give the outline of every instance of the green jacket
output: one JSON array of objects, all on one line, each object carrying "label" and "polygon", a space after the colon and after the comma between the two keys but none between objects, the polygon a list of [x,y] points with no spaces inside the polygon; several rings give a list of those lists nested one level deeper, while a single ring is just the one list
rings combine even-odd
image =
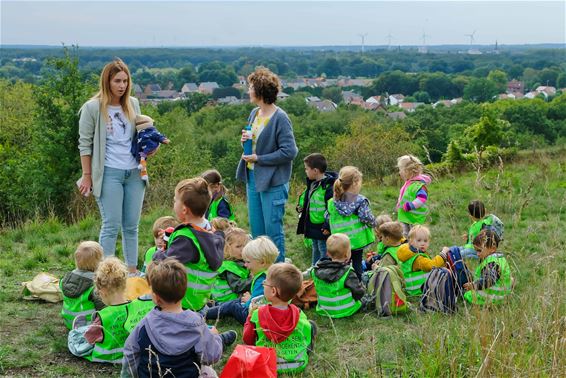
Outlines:
[{"label": "green jacket", "polygon": [[398,209],[398,221],[403,223],[410,224],[424,224],[427,216],[429,212],[427,203],[424,203],[421,207],[409,211],[405,211],[402,206],[406,202],[411,202],[415,200],[418,192],[425,184],[425,183],[421,181],[414,181],[406,189],[400,202],[400,206]]},{"label": "green jacket", "polygon": [[497,253],[490,255],[481,261],[480,265],[476,269],[474,275],[474,280],[480,279],[482,270],[490,263],[494,262],[499,266],[500,272],[500,277],[492,286],[483,290],[470,290],[465,292],[464,297],[468,302],[479,305],[494,304],[501,304],[512,291],[512,280],[509,266],[507,261],[502,254]]}]

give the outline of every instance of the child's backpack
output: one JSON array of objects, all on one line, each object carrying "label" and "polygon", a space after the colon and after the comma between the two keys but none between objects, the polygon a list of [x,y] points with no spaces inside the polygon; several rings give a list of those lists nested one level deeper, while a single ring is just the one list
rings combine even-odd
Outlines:
[{"label": "child's backpack", "polygon": [[471,272],[468,269],[461,256],[460,248],[456,246],[451,246],[448,254],[447,265],[453,276],[455,286],[456,296],[463,296],[464,291],[463,289],[463,285],[471,280],[472,278]]},{"label": "child's backpack", "polygon": [[422,288],[423,292],[420,303],[420,310],[426,312],[438,312],[451,313],[455,311],[456,307],[456,295],[453,275],[451,273],[447,268],[433,268],[430,273]]},{"label": "child's backpack", "polygon": [[494,214],[490,214],[486,217],[484,226],[482,229],[490,230],[494,231],[499,238],[499,242],[503,241],[504,233],[504,225],[502,221],[495,215]]},{"label": "child's backpack", "polygon": [[317,301],[317,295],[315,287],[313,280],[303,280],[301,289],[299,291],[292,299],[291,303],[297,306],[302,309],[307,309],[316,307]]},{"label": "child's backpack", "polygon": [[408,311],[407,300],[404,290],[405,284],[401,269],[397,266],[378,267],[371,276],[368,286],[368,298],[367,309],[376,311],[379,316],[389,316],[404,313]]}]

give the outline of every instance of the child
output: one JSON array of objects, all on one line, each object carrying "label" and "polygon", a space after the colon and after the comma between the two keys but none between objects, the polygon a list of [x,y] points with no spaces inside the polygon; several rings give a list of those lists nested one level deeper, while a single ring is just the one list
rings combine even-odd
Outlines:
[{"label": "child", "polygon": [[146,158],[156,151],[161,143],[165,144],[169,144],[170,140],[160,133],[155,129],[153,119],[145,115],[137,115],[135,121],[137,133],[137,137],[133,139],[132,143],[131,152],[139,163],[140,175],[143,181],[148,181],[148,175],[147,171]]},{"label": "child", "polygon": [[440,254],[432,259],[426,254],[430,243],[430,232],[428,228],[420,225],[415,225],[409,232],[408,239],[410,243],[401,245],[397,251],[398,258],[401,263],[401,268],[405,281],[407,294],[411,296],[417,296],[422,295],[421,287],[424,283],[433,267],[441,267],[445,266],[447,257],[445,249]]},{"label": "child", "polygon": [[60,285],[63,296],[63,306],[61,311],[61,315],[68,329],[72,328],[73,322],[76,316],[80,315],[84,315],[87,321],[90,321],[94,313],[103,309],[105,305],[94,290],[94,273],[97,267],[103,258],[103,250],[101,245],[94,241],[86,241],[79,244],[74,254],[75,264],[75,269],[71,272],[67,273],[64,278],[60,281]]},{"label": "child", "polygon": [[[474,200],[469,203],[468,210],[470,216],[474,222],[470,227],[468,232],[466,235],[466,244],[461,249],[461,254],[462,258],[471,258],[476,259],[478,257],[473,245],[473,241],[475,238],[483,229],[491,227],[495,221],[501,221],[493,214],[486,215],[485,205],[480,200]],[[502,235],[498,235],[500,240]]]},{"label": "child", "polygon": [[165,216],[157,219],[154,223],[152,229],[154,240],[155,245],[147,250],[144,257],[144,263],[141,272],[145,273],[148,265],[150,264],[156,251],[159,250],[164,251],[167,247],[167,241],[163,239],[170,237],[171,232],[168,232],[169,235],[166,235],[166,230],[171,227],[174,229],[179,223],[171,216]]},{"label": "child", "polygon": [[386,222],[379,227],[379,232],[382,236],[382,241],[385,247],[383,251],[381,260],[378,262],[373,264],[372,269],[374,269],[378,266],[401,265],[397,252],[400,246],[406,242],[406,241],[403,235],[403,227],[400,222]]},{"label": "child", "polygon": [[505,298],[511,293],[513,284],[509,265],[503,254],[497,252],[499,241],[497,234],[491,230],[483,230],[476,237],[473,242],[474,247],[481,261],[474,274],[474,281],[463,284],[466,291],[464,294],[464,299],[470,303],[482,305],[497,304],[504,302]]},{"label": "child", "polygon": [[339,177],[334,184],[334,194],[333,198],[329,200],[328,205],[327,217],[331,233],[344,233],[350,238],[351,246],[352,265],[359,279],[360,279],[363,271],[362,265],[363,253],[364,248],[375,241],[375,237],[373,233],[372,228],[376,226],[376,220],[371,211],[369,200],[365,197],[359,194],[362,186],[362,174],[356,167],[350,166],[346,166],[341,169],[339,173]]},{"label": "child", "polygon": [[188,278],[186,294],[182,302],[183,308],[198,311],[202,309],[210,298],[212,287],[216,279],[217,271],[223,260],[224,239],[222,231],[213,232],[206,230],[210,225],[204,216],[210,200],[210,195],[207,182],[203,178],[186,179],[179,182],[175,189],[174,210],[181,224],[176,227],[169,240],[167,250],[157,252],[154,256],[154,260],[161,260],[167,257],[173,257],[186,266]]},{"label": "child", "polygon": [[268,237],[261,236],[249,242],[243,249],[242,256],[246,265],[253,277],[251,284],[251,294],[248,292],[244,293],[241,298],[235,299],[209,309],[206,312],[205,316],[207,320],[213,320],[227,316],[231,316],[243,325],[248,315],[252,298],[260,297],[263,293],[263,289],[262,284],[265,279],[267,269],[274,264],[279,255],[279,251],[275,245]]},{"label": "child", "polygon": [[201,175],[207,182],[212,196],[212,199],[205,216],[209,221],[217,217],[222,217],[234,221],[234,213],[229,203],[226,198],[226,189],[222,182],[222,178],[220,174],[217,170],[213,169],[205,172]]},{"label": "child", "polygon": [[378,241],[379,241],[376,248],[376,251],[368,253],[366,256],[365,266],[366,266],[365,270],[369,270],[374,263],[380,260],[385,249],[385,245],[383,243],[382,238],[383,236],[379,230],[379,227],[383,224],[387,222],[392,222],[392,218],[388,215],[384,214],[385,215],[379,215],[376,219],[376,227],[374,228],[374,232]]},{"label": "child", "polygon": [[128,338],[124,347],[124,356],[122,368],[122,376],[146,377],[167,375],[179,377],[195,377],[199,376],[201,364],[211,364],[220,360],[224,346],[232,344],[236,338],[236,331],[229,331],[219,335],[217,330],[213,327],[209,329],[201,316],[193,311],[183,310],[181,304],[187,287],[187,278],[185,267],[175,259],[169,258],[162,261],[152,263],[147,275],[152,291],[152,297],[156,307],[137,325]]},{"label": "child", "polygon": [[333,197],[333,187],[337,176],[335,172],[327,172],[327,162],[324,156],[318,153],[313,153],[304,158],[304,168],[305,168],[307,188],[301,196],[303,199],[297,209],[300,214],[297,230],[297,234],[304,234],[304,237],[312,240],[312,261],[311,266],[314,266],[318,260],[326,255],[326,240],[329,236],[323,233],[323,228],[325,221],[325,214],[327,210],[327,201]]},{"label": "child", "polygon": [[237,298],[244,293],[250,290],[251,281],[250,272],[246,267],[242,257],[242,250],[250,240],[250,236],[243,229],[237,228],[233,228],[226,232],[224,252],[224,260],[218,271],[218,275],[212,293],[212,299],[216,301],[217,305]]},{"label": "child", "polygon": [[231,221],[226,218],[220,217],[215,217],[217,218],[213,218],[210,222],[211,226],[214,231],[221,231],[225,233],[230,229],[238,226],[236,224],[234,221]]},{"label": "child", "polygon": [[332,318],[339,318],[351,316],[359,310],[362,305],[361,300],[365,292],[364,288],[349,263],[351,253],[350,248],[350,241],[347,235],[339,233],[331,235],[327,241],[327,251],[329,258],[324,258],[319,261],[311,272],[317,294],[318,300],[316,311],[318,314],[328,316]]},{"label": "child", "polygon": [[119,363],[122,362],[124,344],[129,333],[124,327],[128,314],[128,306],[130,302],[126,299],[125,294],[126,282],[128,275],[127,267],[118,259],[114,257],[106,257],[99,265],[95,273],[94,281],[96,290],[106,307],[94,315],[92,323],[85,334],[85,338],[89,343],[95,345],[91,355],[86,358],[94,362]]},{"label": "child", "polygon": [[429,213],[427,202],[428,196],[426,185],[430,184],[431,178],[427,175],[423,174],[423,165],[419,159],[411,155],[405,155],[398,158],[398,167],[401,178],[405,182],[400,191],[396,207],[398,210],[398,221],[402,223],[403,227],[403,234],[406,238],[413,224],[424,224],[428,213]]},{"label": "child", "polygon": [[243,340],[244,344],[275,348],[277,357],[277,374],[302,372],[308,364],[308,353],[313,350],[314,339],[316,335],[316,324],[308,320],[305,314],[297,306],[288,303],[299,291],[302,285],[302,274],[294,265],[286,263],[280,263],[271,266],[267,272],[267,277],[263,283],[263,293],[269,304],[258,307],[253,305],[251,313],[244,326]]}]

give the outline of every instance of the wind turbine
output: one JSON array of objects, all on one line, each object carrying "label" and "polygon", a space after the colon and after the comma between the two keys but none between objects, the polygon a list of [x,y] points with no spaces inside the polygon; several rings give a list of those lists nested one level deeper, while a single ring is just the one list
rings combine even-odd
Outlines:
[{"label": "wind turbine", "polygon": [[470,39],[470,48],[471,50],[474,40],[474,36],[476,32],[476,30],[474,30],[473,33],[469,34],[465,34],[466,37],[467,35]]},{"label": "wind turbine", "polygon": [[386,37],[388,40],[388,48],[386,49],[390,50],[391,48],[391,41],[393,38],[393,37],[390,32],[389,33]]},{"label": "wind turbine", "polygon": [[421,36],[423,43],[423,45],[417,50],[421,53],[427,53],[428,49],[427,51],[426,38],[431,36],[429,35],[427,35],[423,28],[423,32]]},{"label": "wind turbine", "polygon": [[364,33],[362,34],[358,34],[358,35],[361,39],[361,53],[363,54],[365,51],[365,37],[367,37],[368,33]]}]

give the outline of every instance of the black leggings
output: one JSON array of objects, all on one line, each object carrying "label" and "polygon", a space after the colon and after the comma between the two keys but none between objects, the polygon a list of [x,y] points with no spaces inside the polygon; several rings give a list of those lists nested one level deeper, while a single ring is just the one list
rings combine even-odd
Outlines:
[{"label": "black leggings", "polygon": [[363,254],[363,247],[362,249],[358,249],[354,250],[351,251],[351,262],[354,270],[356,274],[360,280],[361,281],[363,270],[362,266]]}]

